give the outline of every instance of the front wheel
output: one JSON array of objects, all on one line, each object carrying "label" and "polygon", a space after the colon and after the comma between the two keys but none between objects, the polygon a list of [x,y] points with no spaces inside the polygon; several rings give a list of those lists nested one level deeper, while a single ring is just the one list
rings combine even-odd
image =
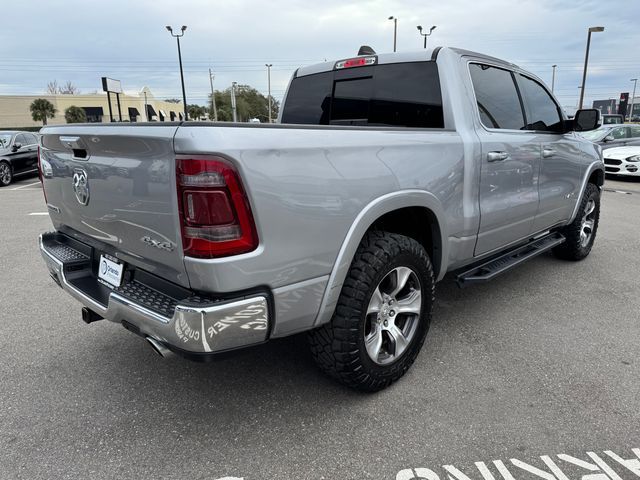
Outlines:
[{"label": "front wheel", "polygon": [[309,338],[312,353],[316,362],[323,371],[347,386],[366,391],[381,390],[400,378],[410,367],[420,351],[429,327],[434,295],[434,276],[430,259],[421,245],[410,237],[384,232],[371,232],[363,240],[356,254],[342,289],[334,315],[331,322],[311,332]]},{"label": "front wheel", "polygon": [[553,249],[554,254],[558,257],[563,259],[576,261],[581,260],[588,256],[594,244],[599,222],[600,204],[600,189],[592,183],[588,183],[587,185],[580,205],[576,217],[572,223],[562,228],[560,231],[565,237],[566,241]]},{"label": "front wheel", "polygon": [[0,186],[6,186],[10,184],[12,180],[12,173],[11,168],[8,162],[2,161],[0,164]]}]

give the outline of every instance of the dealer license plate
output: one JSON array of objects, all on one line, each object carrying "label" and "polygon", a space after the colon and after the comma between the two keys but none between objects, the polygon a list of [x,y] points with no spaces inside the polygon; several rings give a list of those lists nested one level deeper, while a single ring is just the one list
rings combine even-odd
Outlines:
[{"label": "dealer license plate", "polygon": [[124,267],[124,265],[111,260],[103,255],[101,255],[100,260],[99,266],[98,273],[99,278],[110,285],[114,287],[119,287],[121,284]]}]

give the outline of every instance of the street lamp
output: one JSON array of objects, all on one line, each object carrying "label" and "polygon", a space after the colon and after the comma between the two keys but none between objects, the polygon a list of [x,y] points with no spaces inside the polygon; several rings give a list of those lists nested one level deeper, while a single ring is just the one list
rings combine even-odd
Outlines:
[{"label": "street lamp", "polygon": [[423,33],[423,27],[419,25],[417,27],[420,35],[424,37],[424,49],[426,49],[427,45],[427,37],[431,35],[434,29],[435,31],[436,27],[437,26],[432,26],[429,31],[429,33]]},{"label": "street lamp", "polygon": [[184,81],[183,73],[183,69],[181,57],[180,40],[188,26],[183,25],[180,30],[181,34],[174,34],[171,26],[166,25],[166,28],[175,39],[176,37],[178,51],[180,72],[182,91],[183,100],[184,108],[184,116],[185,120],[188,120],[187,104],[186,97]]},{"label": "street lamp", "polygon": [[264,64],[267,68],[268,72],[268,122],[272,124],[272,109],[271,90],[270,72],[272,65],[273,64]]},{"label": "street lamp", "polygon": [[630,108],[629,115],[629,121],[632,121],[633,117],[633,112],[634,102],[636,90],[637,82],[638,78],[633,78],[635,79],[630,79],[630,81],[634,82],[633,94],[632,95]]},{"label": "street lamp", "polygon": [[590,27],[588,30],[588,37],[586,49],[584,68],[583,75],[582,84],[578,109],[582,109],[583,105],[584,94],[585,88],[586,79],[589,53],[590,48],[591,34],[595,32],[603,32],[605,28],[600,26],[601,27]]},{"label": "street lamp", "polygon": [[389,20],[393,20],[394,22],[394,34],[393,47],[393,51],[396,52],[397,42],[397,18],[393,16],[389,16],[388,19]]},{"label": "street lamp", "polygon": [[551,88],[553,94],[554,91],[555,81],[555,77],[556,69],[557,65],[555,64],[553,65],[552,66],[552,83]]}]

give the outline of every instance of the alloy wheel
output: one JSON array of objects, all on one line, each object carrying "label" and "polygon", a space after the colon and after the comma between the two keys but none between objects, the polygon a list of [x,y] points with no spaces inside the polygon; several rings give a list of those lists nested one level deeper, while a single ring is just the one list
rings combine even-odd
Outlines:
[{"label": "alloy wheel", "polygon": [[408,267],[400,266],[387,273],[375,289],[370,300],[366,313],[364,335],[366,350],[369,356],[376,364],[384,365],[394,362],[404,353],[414,337],[416,332],[422,307],[422,297],[420,281],[415,271]]},{"label": "alloy wheel", "polygon": [[586,206],[584,212],[581,225],[580,234],[580,242],[582,247],[586,247],[589,243],[592,237],[594,229],[595,221],[595,210],[596,204],[593,198],[588,201]]}]

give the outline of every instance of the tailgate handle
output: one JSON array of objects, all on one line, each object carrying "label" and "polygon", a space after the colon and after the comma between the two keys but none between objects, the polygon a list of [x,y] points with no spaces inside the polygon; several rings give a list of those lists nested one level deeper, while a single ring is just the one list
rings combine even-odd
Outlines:
[{"label": "tailgate handle", "polygon": [[59,139],[62,144],[70,149],[85,149],[85,146],[81,138],[77,136],[60,136]]},{"label": "tailgate handle", "polygon": [[87,159],[87,151],[84,143],[80,136],[60,136],[59,138],[62,145],[72,150],[73,153],[73,157],[80,159]]}]

